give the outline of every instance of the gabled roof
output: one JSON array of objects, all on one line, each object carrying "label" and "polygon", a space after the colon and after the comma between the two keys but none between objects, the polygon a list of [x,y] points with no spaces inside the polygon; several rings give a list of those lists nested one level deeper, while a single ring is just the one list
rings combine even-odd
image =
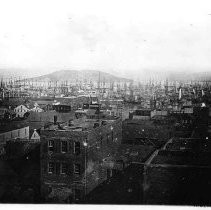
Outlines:
[{"label": "gabled roof", "polygon": [[30,110],[43,110],[43,109],[37,106],[38,107],[34,107]]},{"label": "gabled roof", "polygon": [[34,131],[30,131],[30,139],[40,138],[40,130],[38,130],[34,129]]},{"label": "gabled roof", "polygon": [[27,105],[21,104],[14,109],[16,109],[21,106],[23,106],[23,108],[27,108],[25,109],[30,110],[25,106]]}]

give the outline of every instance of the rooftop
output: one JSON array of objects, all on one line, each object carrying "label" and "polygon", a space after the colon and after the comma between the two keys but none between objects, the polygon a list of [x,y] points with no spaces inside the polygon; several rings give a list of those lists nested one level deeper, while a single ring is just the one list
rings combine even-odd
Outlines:
[{"label": "rooftop", "polygon": [[167,144],[165,149],[169,151],[190,151],[195,152],[193,151],[202,152],[211,152],[211,143],[207,136],[207,140],[206,138],[204,139],[198,138],[200,139],[194,138],[174,138]]},{"label": "rooftop", "polygon": [[116,155],[116,160],[121,160],[129,162],[136,162],[141,163],[146,161],[146,160],[151,154],[155,149],[155,147],[151,146],[137,145],[121,144],[118,149],[118,151]]},{"label": "rooftop", "polygon": [[188,151],[172,151],[160,150],[156,156],[153,159],[151,163],[152,164],[169,165],[176,166],[180,165],[181,166],[206,166],[210,167],[210,152],[195,153]]},{"label": "rooftop", "polygon": [[49,130],[66,131],[86,131],[91,130],[102,125],[111,124],[119,118],[115,117],[117,118],[109,119],[85,119],[83,118],[75,119],[71,121],[63,123],[51,124],[46,127],[45,126],[45,130]]},{"label": "rooftop", "polygon": [[26,127],[30,126],[29,125],[22,121],[14,121],[10,122],[5,122],[5,124],[2,124],[0,127],[0,134],[3,133],[19,129]]}]

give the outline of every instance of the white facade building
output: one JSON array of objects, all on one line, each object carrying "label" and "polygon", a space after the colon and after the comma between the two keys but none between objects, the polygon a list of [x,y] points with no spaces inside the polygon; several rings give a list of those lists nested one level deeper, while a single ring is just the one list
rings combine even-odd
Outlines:
[{"label": "white facade building", "polygon": [[30,111],[27,107],[23,105],[21,105],[17,106],[14,110],[15,114],[16,112],[16,117],[20,117],[23,118],[25,113],[29,111]]}]

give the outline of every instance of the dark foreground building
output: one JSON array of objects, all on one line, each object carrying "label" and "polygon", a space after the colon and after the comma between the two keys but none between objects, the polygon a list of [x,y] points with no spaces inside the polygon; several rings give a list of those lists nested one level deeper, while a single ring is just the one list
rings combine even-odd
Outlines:
[{"label": "dark foreground building", "polygon": [[210,197],[211,189],[211,145],[208,139],[180,139],[176,138],[169,141],[165,148],[154,153],[145,164],[143,185],[144,193],[144,204],[159,204],[182,205],[211,205]]},{"label": "dark foreground building", "polygon": [[105,181],[112,173],[113,165],[105,164],[113,155],[121,142],[122,134],[122,126],[121,119],[117,118],[106,120],[107,119],[99,120],[79,119],[68,123],[60,124],[54,124],[44,128],[41,132],[41,181],[42,185],[41,189],[42,195],[45,199],[46,202],[62,203],[83,202],[85,195],[91,191],[101,183]]},{"label": "dark foreground building", "polygon": [[5,149],[7,154],[1,156],[0,163],[0,202],[5,203],[38,203],[43,202],[41,197],[40,190],[40,142],[34,142],[26,140],[12,140],[7,142]]},{"label": "dark foreground building", "polygon": [[129,145],[125,144],[120,146],[118,152],[115,157],[115,161],[122,164],[122,170],[117,170],[115,174],[111,177],[101,184],[87,195],[85,203],[100,204],[143,204],[143,182],[144,162],[148,159],[155,149],[156,148],[152,146],[136,145]]}]

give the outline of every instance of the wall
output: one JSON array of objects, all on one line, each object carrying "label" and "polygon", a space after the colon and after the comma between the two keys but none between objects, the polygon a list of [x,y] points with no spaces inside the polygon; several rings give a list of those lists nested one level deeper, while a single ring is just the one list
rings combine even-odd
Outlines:
[{"label": "wall", "polygon": [[87,193],[94,189],[95,187],[107,179],[107,172],[106,172],[108,168],[99,164],[99,160],[101,164],[102,163],[104,158],[112,157],[115,153],[122,140],[122,123],[120,119],[117,120],[112,122],[105,125],[92,130],[88,135],[88,139],[87,139],[90,145],[90,147],[88,150],[88,160],[91,167],[89,167],[88,179],[89,181],[88,186]]},{"label": "wall", "polygon": [[26,127],[25,127],[18,129],[3,133],[0,134],[0,139],[1,141],[4,140],[12,139],[16,138],[25,139],[29,139],[29,126],[28,126]]},{"label": "wall", "polygon": [[7,140],[18,138],[23,139],[29,139],[29,126],[28,126],[26,127],[25,127],[18,129],[3,133],[0,134],[0,148],[1,150],[4,146]]},{"label": "wall", "polygon": [[16,114],[16,117],[24,117],[24,114],[30,110],[28,109],[23,105],[19,105],[21,106],[16,107],[14,110]]},{"label": "wall", "polygon": [[143,172],[143,165],[141,164],[132,164],[129,166],[121,172],[118,172],[112,177],[107,181],[100,186],[93,190],[87,197],[86,203],[93,204],[110,204],[108,205],[115,204],[142,204],[143,196],[142,190]]},{"label": "wall", "polygon": [[131,119],[142,120],[150,120],[150,116],[145,116],[133,115],[133,118]]},{"label": "wall", "polygon": [[74,118],[74,112],[66,113],[59,113],[55,111],[50,111],[46,112],[38,112],[40,113],[30,112],[29,118],[28,116],[27,121],[30,122],[36,121],[47,122],[54,122],[54,116],[57,116],[57,122],[64,122],[69,121],[69,120]]},{"label": "wall", "polygon": [[167,111],[163,111],[153,110],[155,111],[151,111],[151,118],[155,116],[167,116],[168,114],[168,112]]}]

